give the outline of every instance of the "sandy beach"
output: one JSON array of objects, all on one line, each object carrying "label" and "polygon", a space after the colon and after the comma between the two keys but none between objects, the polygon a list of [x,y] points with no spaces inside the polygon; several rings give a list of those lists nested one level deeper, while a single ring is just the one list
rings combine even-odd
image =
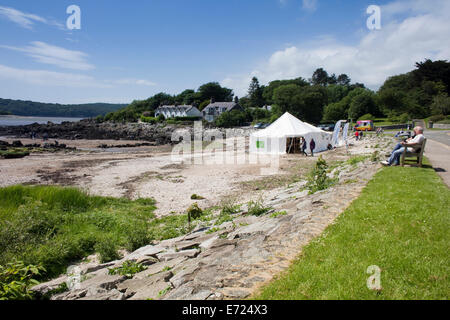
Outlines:
[{"label": "sandy beach", "polygon": [[[197,201],[202,208],[214,206],[227,199],[241,203],[261,197],[270,197],[271,190],[277,188],[277,183],[259,190],[257,181],[275,181],[296,175],[302,177],[317,159],[298,155],[286,155],[279,158],[279,171],[269,175],[262,170],[271,166],[271,159],[259,159],[260,163],[251,163],[243,161],[242,164],[225,164],[217,163],[217,157],[221,157],[223,152],[211,149],[174,159],[171,153],[173,147],[169,145],[144,147],[103,149],[98,147],[103,144],[110,146],[128,144],[135,145],[142,141],[68,140],[62,140],[58,142],[79,149],[75,152],[34,154],[22,159],[0,160],[0,187],[18,184],[30,184],[34,185],[51,184],[79,187],[94,195],[117,197],[126,197],[132,199],[152,197],[157,201],[157,216],[182,213],[193,203]],[[326,160],[343,159],[347,157],[344,147],[333,151],[321,153]],[[363,141],[350,148],[352,153],[366,153],[371,151],[364,147],[368,144]],[[244,143],[238,143],[234,151],[241,156],[249,157]],[[190,199],[194,193],[206,199],[199,201]],[[20,139],[25,144],[39,142],[28,139]],[[1,138],[5,141],[12,142],[14,138]]]}]

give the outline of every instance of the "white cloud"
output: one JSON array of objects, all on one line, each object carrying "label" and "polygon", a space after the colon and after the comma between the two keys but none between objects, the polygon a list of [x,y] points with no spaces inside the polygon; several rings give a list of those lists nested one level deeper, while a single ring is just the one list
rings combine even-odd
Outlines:
[{"label": "white cloud", "polygon": [[9,20],[24,28],[29,29],[33,29],[33,25],[37,22],[55,26],[63,30],[64,25],[58,22],[51,20],[51,21],[37,15],[22,12],[13,8],[0,6],[0,15]]},{"label": "white cloud", "polygon": [[95,68],[94,66],[86,62],[87,54],[79,51],[75,51],[47,44],[47,43],[37,41],[30,44],[32,45],[22,48],[2,45],[0,47],[25,53],[36,61],[40,63],[54,65],[62,68],[80,70],[91,70]]},{"label": "white cloud", "polygon": [[121,85],[130,85],[147,86],[151,87],[152,86],[156,86],[157,84],[148,80],[140,79],[135,79],[130,78],[126,79],[121,79],[113,81],[113,83]]},{"label": "white cloud", "polygon": [[55,72],[43,70],[37,70],[21,69],[0,65],[0,79],[18,81],[24,83],[35,85],[46,86],[86,88],[111,88],[112,85],[97,80],[93,77],[79,74]]},{"label": "white cloud", "polygon": [[[429,58],[435,60],[442,59],[446,60],[450,59],[450,24],[450,1],[444,0],[409,0],[407,1],[396,1],[382,7],[382,29],[378,31],[367,32],[356,45],[347,45],[338,41],[318,41],[308,46],[291,46],[273,53],[268,60],[247,74],[232,75],[223,80],[221,84],[235,89],[236,94],[245,96],[251,77],[257,76],[262,84],[277,79],[287,79],[301,76],[309,79],[316,68],[323,67],[330,73],[347,73],[354,82],[362,82],[373,89],[378,89],[389,76],[411,71],[416,62]],[[395,15],[408,15],[396,21]]]},{"label": "white cloud", "polygon": [[302,8],[305,10],[313,12],[314,11],[316,11],[318,3],[318,0],[303,0],[302,4]]}]

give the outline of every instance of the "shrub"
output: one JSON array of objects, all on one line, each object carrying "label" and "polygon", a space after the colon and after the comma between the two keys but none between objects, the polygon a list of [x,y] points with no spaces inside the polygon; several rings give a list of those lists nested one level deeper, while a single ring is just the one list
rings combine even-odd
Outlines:
[{"label": "shrub", "polygon": [[327,173],[328,169],[328,165],[324,159],[320,156],[314,167],[311,171],[308,176],[308,180],[306,186],[310,194],[312,194],[318,191],[324,190],[328,188],[334,184],[337,181],[328,177]]},{"label": "shrub", "polygon": [[141,264],[131,261],[125,261],[120,267],[114,268],[109,269],[109,275],[120,275],[128,277],[126,278],[131,278],[136,274],[140,272],[144,271],[148,268]]},{"label": "shrub", "polygon": [[204,200],[205,198],[196,194],[194,194],[191,196],[191,200]]},{"label": "shrub", "polygon": [[203,213],[203,210],[199,207],[197,203],[194,203],[189,207],[187,211],[188,215],[190,218],[195,220],[201,217]]},{"label": "shrub", "polygon": [[273,209],[269,207],[264,207],[262,199],[258,199],[257,201],[253,201],[253,200],[248,203],[248,212],[250,215],[259,216],[263,215],[269,212],[269,211]]},{"label": "shrub", "polygon": [[378,162],[380,160],[380,156],[379,151],[375,151],[371,156],[370,160],[373,162]]},{"label": "shrub", "polygon": [[0,265],[0,300],[30,300],[34,298],[33,293],[29,289],[30,287],[39,283],[35,278],[39,277],[45,269],[39,266],[31,265],[26,266],[22,261],[16,261],[15,262],[9,263],[4,266]]},{"label": "shrub", "polygon": [[131,228],[134,232],[129,233],[127,237],[128,242],[126,247],[128,251],[134,251],[140,248],[149,244],[151,240],[149,235],[148,228],[146,223],[141,223],[143,224],[136,224]]},{"label": "shrub", "polygon": [[221,215],[232,215],[237,213],[240,212],[241,209],[241,205],[236,204],[234,200],[230,199],[226,200],[225,200],[222,202]]},{"label": "shrub", "polygon": [[443,115],[434,115],[430,117],[429,116],[429,121],[435,122],[439,122],[440,121],[445,120],[446,117]]},{"label": "shrub", "polygon": [[108,236],[104,236],[99,242],[97,242],[94,248],[97,253],[99,254],[100,260],[103,263],[108,262],[119,259],[120,257],[118,251],[118,247],[116,243],[112,237]]},{"label": "shrub", "polygon": [[151,124],[155,124],[158,121],[157,118],[151,117],[149,117],[142,115],[140,118],[142,122]]}]

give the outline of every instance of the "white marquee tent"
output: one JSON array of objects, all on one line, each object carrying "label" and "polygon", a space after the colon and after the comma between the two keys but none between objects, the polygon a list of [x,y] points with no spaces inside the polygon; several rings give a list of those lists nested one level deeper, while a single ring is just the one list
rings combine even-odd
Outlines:
[{"label": "white marquee tent", "polygon": [[310,150],[309,146],[311,139],[314,139],[316,146],[314,152],[319,152],[327,150],[327,148],[331,141],[331,134],[309,124],[301,121],[289,113],[286,113],[267,128],[252,134],[250,137],[250,153],[273,154],[286,154],[289,146],[287,144],[288,138],[297,138],[302,137],[306,139],[307,143],[307,152],[311,151]]}]

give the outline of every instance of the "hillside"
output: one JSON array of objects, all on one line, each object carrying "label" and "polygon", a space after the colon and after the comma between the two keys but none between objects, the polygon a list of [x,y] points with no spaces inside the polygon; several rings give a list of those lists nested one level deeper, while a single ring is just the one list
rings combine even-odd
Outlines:
[{"label": "hillside", "polygon": [[124,104],[118,104],[96,103],[88,104],[68,105],[45,103],[18,100],[4,99],[0,99],[0,114],[11,114],[21,116],[32,116],[55,117],[94,117],[116,111],[127,106]]}]

